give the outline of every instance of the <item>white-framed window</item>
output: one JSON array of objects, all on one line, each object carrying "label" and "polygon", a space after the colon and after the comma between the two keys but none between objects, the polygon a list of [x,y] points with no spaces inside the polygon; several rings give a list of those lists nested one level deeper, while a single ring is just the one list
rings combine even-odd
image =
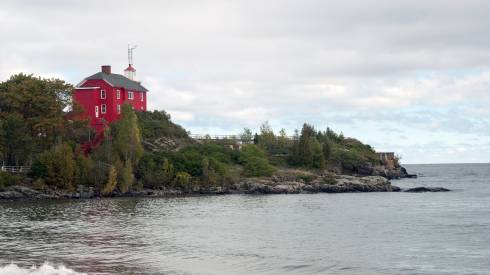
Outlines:
[{"label": "white-framed window", "polygon": [[144,99],[144,94],[145,93],[141,92],[141,100],[143,103]]},{"label": "white-framed window", "polygon": [[117,106],[117,113],[120,114],[121,112],[121,106],[119,103]]},{"label": "white-framed window", "polygon": [[142,106],[139,108],[142,110],[144,110],[144,107]]},{"label": "white-framed window", "polygon": [[95,106],[95,117],[98,118],[99,116],[99,107],[97,106]]},{"label": "white-framed window", "polygon": [[104,114],[106,113],[106,104],[102,104],[101,107],[101,113]]},{"label": "white-framed window", "polygon": [[102,99],[106,99],[106,91],[104,90],[100,90],[100,98]]},{"label": "white-framed window", "polygon": [[120,99],[120,91],[119,88],[116,92],[117,99]]},{"label": "white-framed window", "polygon": [[128,91],[128,99],[132,100],[134,97],[134,93],[132,91]]}]

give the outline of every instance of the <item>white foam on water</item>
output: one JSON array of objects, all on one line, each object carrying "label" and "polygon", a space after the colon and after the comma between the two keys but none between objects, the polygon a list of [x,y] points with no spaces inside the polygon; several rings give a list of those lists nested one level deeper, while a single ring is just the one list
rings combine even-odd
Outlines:
[{"label": "white foam on water", "polygon": [[47,262],[38,267],[36,265],[29,268],[23,268],[16,265],[12,263],[4,266],[0,266],[0,275],[75,275],[86,274],[84,273],[80,273],[66,267],[62,265],[56,266],[51,265],[51,264]]}]

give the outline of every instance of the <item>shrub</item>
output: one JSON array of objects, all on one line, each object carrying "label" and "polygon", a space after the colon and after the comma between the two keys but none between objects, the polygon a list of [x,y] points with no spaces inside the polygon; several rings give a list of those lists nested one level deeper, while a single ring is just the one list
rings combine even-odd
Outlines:
[{"label": "shrub", "polygon": [[249,177],[270,176],[274,173],[276,169],[272,165],[271,166],[267,160],[267,159],[256,157],[252,157],[248,159],[247,160],[244,166],[244,175]]},{"label": "shrub", "polygon": [[4,172],[0,172],[0,189],[4,188],[9,186],[18,184],[22,182],[22,177],[19,175],[15,175],[8,173]]},{"label": "shrub", "polygon": [[243,175],[250,177],[267,176],[271,175],[276,171],[275,167],[271,165],[266,157],[265,153],[262,149],[255,145],[245,145],[242,149],[239,160],[244,167]]},{"label": "shrub", "polygon": [[190,190],[191,175],[185,172],[178,172],[176,175],[174,182],[174,186],[177,187],[185,189]]},{"label": "shrub", "polygon": [[58,188],[70,191],[74,191],[75,161],[73,157],[73,152],[71,148],[67,143],[57,145],[51,149],[40,154],[36,161],[34,174],[35,176],[44,178],[47,185],[51,187]]}]

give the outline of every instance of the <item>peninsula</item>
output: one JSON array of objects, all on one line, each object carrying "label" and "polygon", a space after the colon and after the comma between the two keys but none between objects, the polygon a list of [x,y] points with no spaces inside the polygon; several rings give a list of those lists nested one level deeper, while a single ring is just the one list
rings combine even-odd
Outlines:
[{"label": "peninsula", "polygon": [[[146,89],[138,82],[120,75],[113,76],[109,68],[103,66],[103,71],[87,79],[76,88],[60,79],[44,79],[30,75],[18,74],[0,84],[0,155],[4,158],[0,176],[0,199],[74,198],[114,196],[162,196],[204,194],[247,193],[297,193],[399,191],[397,187],[391,185],[389,179],[407,177],[406,170],[398,164],[398,159],[383,160],[371,147],[353,138],[345,137],[329,128],[321,131],[306,123],[290,137],[285,130],[275,133],[266,121],[257,134],[246,128],[237,137],[217,139],[209,136],[193,139],[184,128],[173,123],[166,111],[146,111]],[[114,89],[95,87],[103,85],[99,78],[112,85]],[[93,110],[87,110],[87,104],[91,106],[97,101],[104,102]],[[83,83],[89,83],[92,87],[84,87]],[[141,96],[135,96],[139,88]],[[107,113],[111,119],[104,119]]]}]

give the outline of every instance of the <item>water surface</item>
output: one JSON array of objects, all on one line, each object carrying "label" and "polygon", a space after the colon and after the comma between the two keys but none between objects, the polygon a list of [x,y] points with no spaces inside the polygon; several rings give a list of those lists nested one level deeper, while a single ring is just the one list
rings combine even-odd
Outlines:
[{"label": "water surface", "polygon": [[407,165],[408,170],[422,175],[417,179],[409,179],[392,182],[400,187],[435,186],[450,188],[454,192],[434,193],[374,193],[275,195],[236,195],[178,198],[131,198],[51,202],[0,202],[0,266],[11,263],[26,267],[48,261],[53,264],[62,264],[77,271],[91,273],[255,274],[441,274],[488,274],[490,270],[490,164],[469,165]]}]

